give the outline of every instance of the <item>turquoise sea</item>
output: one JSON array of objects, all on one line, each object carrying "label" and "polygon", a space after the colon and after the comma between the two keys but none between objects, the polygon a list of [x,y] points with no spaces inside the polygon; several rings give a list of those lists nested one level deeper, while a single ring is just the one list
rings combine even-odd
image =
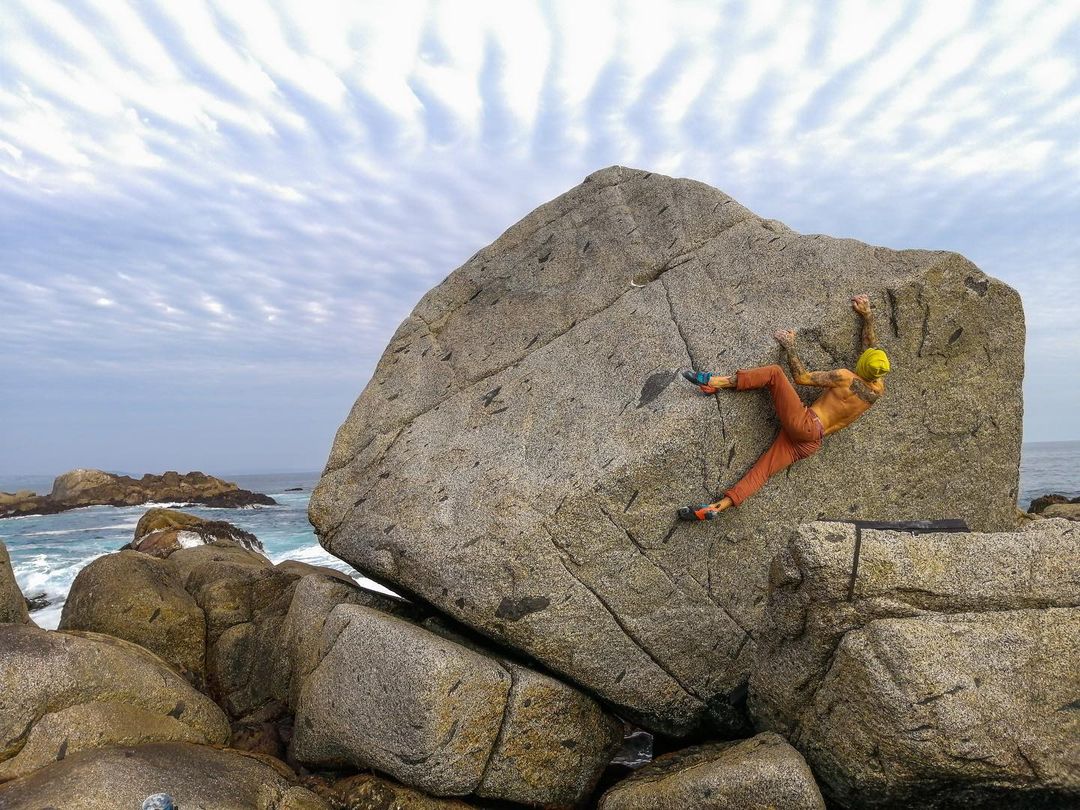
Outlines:
[{"label": "turquoise sea", "polygon": [[[8,546],[17,580],[25,595],[32,596],[44,593],[52,604],[33,613],[34,620],[43,627],[56,627],[63,601],[77,572],[96,557],[112,552],[131,540],[136,523],[149,505],[133,507],[89,507],[55,515],[26,517],[0,520],[0,540]],[[207,518],[226,520],[254,533],[263,543],[267,553],[275,562],[290,559],[331,566],[357,577],[365,586],[382,591],[378,585],[361,577],[353,568],[322,550],[306,517],[309,495],[318,478],[318,472],[305,473],[222,476],[247,489],[272,495],[280,506],[243,509],[219,509],[193,508],[185,510]],[[1025,509],[1033,498],[1053,491],[1072,497],[1080,497],[1080,441],[1024,444],[1022,457],[1019,505]],[[52,476],[0,476],[0,491],[12,492],[22,488],[47,493],[52,487]]]},{"label": "turquoise sea", "polygon": [[[48,607],[34,612],[31,617],[42,627],[55,628],[58,623],[63,601],[78,571],[95,558],[116,550],[132,539],[135,526],[150,504],[131,507],[87,507],[53,515],[0,519],[0,539],[8,548],[17,580],[24,594],[30,597],[44,593],[51,603]],[[291,559],[332,567],[347,572],[372,589],[385,590],[360,575],[346,563],[334,557],[322,549],[307,519],[307,507],[311,490],[318,479],[318,472],[307,473],[222,476],[244,488],[271,495],[279,506],[236,509],[184,508],[187,512],[211,519],[225,520],[253,533],[261,540],[269,557],[275,562]],[[10,492],[23,488],[45,493],[51,490],[52,478],[47,476],[0,476],[0,490]]]}]

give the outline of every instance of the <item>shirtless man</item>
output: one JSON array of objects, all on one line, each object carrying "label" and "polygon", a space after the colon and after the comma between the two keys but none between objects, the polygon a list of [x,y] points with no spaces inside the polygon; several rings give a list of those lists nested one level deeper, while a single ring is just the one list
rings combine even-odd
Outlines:
[{"label": "shirtless man", "polygon": [[876,341],[868,295],[859,295],[852,299],[852,308],[862,317],[862,340],[864,348],[854,372],[843,368],[830,371],[808,371],[795,352],[795,332],[779,331],[773,335],[785,350],[795,384],[820,387],[826,389],[810,407],[805,406],[780,367],[776,365],[740,370],[731,376],[712,375],[706,372],[685,371],[682,375],[707,395],[729,388],[741,391],[767,387],[770,391],[781,428],[774,442],[739,482],[725,492],[723,498],[714,503],[679,508],[678,517],[687,520],[710,520],[731,506],[737,506],[761,487],[771,475],[818,451],[824,437],[849,425],[884,394],[883,378],[890,370],[888,358],[882,350],[875,348]]}]

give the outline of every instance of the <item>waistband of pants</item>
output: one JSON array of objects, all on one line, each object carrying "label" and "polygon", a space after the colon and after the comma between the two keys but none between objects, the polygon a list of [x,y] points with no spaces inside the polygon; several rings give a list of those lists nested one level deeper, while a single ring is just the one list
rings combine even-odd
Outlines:
[{"label": "waistband of pants", "polygon": [[825,430],[823,424],[820,419],[816,412],[808,408],[808,412],[809,412],[813,420],[817,424],[819,431],[819,440],[823,439],[825,434]]}]

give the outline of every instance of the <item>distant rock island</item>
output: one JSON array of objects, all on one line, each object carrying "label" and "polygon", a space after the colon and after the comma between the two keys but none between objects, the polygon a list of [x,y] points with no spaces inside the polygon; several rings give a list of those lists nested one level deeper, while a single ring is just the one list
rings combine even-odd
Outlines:
[{"label": "distant rock island", "polygon": [[235,508],[254,505],[276,505],[276,501],[267,495],[242,489],[235,484],[197,471],[181,474],[172,470],[159,475],[146,474],[139,479],[92,469],[76,469],[56,477],[50,494],[41,496],[26,489],[15,493],[0,492],[0,518],[28,515],[46,515],[81,507],[98,505],[131,506],[151,502],[173,502],[225,508]]}]

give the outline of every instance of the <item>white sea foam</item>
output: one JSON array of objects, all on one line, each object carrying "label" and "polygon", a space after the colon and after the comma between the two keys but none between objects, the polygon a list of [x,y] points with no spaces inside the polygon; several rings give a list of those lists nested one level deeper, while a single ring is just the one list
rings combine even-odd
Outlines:
[{"label": "white sea foam", "polygon": [[23,533],[21,537],[52,536],[70,534],[74,534],[112,530],[130,529],[132,530],[137,527],[137,522],[126,523],[97,527],[75,528],[59,530],[49,530]]},{"label": "white sea foam", "polygon": [[358,571],[342,560],[332,555],[318,544],[312,545],[289,551],[275,556],[271,559],[275,564],[289,560],[294,560],[314,565],[329,567],[347,574],[357,581],[360,585],[369,590],[396,596],[397,594],[381,585],[365,577]]},{"label": "white sea foam", "polygon": [[185,531],[181,531],[176,534],[176,539],[180,546],[185,549],[203,545],[205,540],[196,532]]}]

